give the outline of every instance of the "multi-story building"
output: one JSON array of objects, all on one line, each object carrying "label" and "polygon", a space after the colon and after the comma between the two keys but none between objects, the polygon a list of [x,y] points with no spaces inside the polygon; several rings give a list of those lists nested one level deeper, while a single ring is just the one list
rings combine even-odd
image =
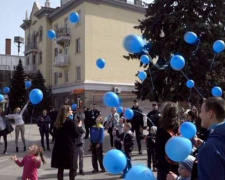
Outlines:
[{"label": "multi-story building", "polygon": [[[19,62],[19,59],[21,59],[23,66],[25,61],[25,60],[24,56],[21,56],[11,55],[11,39],[6,39],[6,41],[5,46],[6,44],[5,50],[5,54],[0,54],[0,88],[2,92],[5,86],[6,87],[10,86],[10,81],[12,77],[13,73],[13,72],[16,68]],[[1,91],[0,93],[2,93]]]},{"label": "multi-story building", "polygon": [[[56,8],[51,8],[49,0],[46,0],[45,7],[41,7],[36,1],[33,5],[33,8],[29,18],[26,18],[21,26],[25,31],[25,63],[31,73],[39,69],[42,73],[46,81],[46,86],[51,87],[53,100],[53,104],[58,107],[64,103],[68,99],[72,99],[80,105],[84,105],[88,106],[93,103],[102,103],[102,97],[105,92],[109,91],[113,91],[120,94],[124,102],[128,101],[132,101],[135,96],[131,93],[134,89],[134,83],[137,78],[135,75],[140,68],[139,61],[132,60],[128,61],[122,56],[127,54],[123,47],[123,41],[125,37],[130,34],[140,34],[140,32],[133,27],[139,24],[138,19],[144,19],[145,9],[140,0],[134,0],[133,4],[129,3],[125,0],[61,0],[61,6]],[[74,11],[80,15],[80,22],[76,24],[71,24],[68,18],[70,13]],[[96,67],[96,60],[99,58],[104,58],[106,62],[106,67],[101,70]],[[54,29],[57,35],[55,40],[47,39],[47,30]]]}]

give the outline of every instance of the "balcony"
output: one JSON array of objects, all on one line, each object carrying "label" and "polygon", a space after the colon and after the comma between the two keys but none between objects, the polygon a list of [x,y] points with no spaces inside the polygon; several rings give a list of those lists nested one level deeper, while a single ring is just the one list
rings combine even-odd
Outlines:
[{"label": "balcony", "polygon": [[54,66],[58,67],[62,67],[69,66],[69,55],[59,54],[55,57],[55,59]]},{"label": "balcony", "polygon": [[38,69],[38,66],[35,64],[31,65],[25,65],[25,69],[24,67],[25,73],[29,74],[36,73],[37,73]]},{"label": "balcony", "polygon": [[68,28],[59,28],[56,33],[57,33],[56,35],[56,39],[57,43],[63,46],[65,44],[69,45],[67,44],[69,43],[71,38],[70,35],[70,29]]},{"label": "balcony", "polygon": [[30,43],[25,46],[25,54],[36,53],[38,53],[38,47],[37,42],[33,43]]}]

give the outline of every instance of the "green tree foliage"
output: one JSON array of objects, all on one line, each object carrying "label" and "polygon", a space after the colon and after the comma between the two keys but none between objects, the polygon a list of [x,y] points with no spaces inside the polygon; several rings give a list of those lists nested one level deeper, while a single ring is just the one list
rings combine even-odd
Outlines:
[{"label": "green tree foliage", "polygon": [[[225,53],[215,54],[213,50],[213,43],[217,40],[225,40],[225,2],[221,0],[155,0],[153,3],[149,4],[146,13],[145,19],[141,20],[140,25],[136,28],[140,29],[145,39],[150,42],[152,47],[149,51],[150,56],[153,58],[158,58],[157,64],[161,66],[167,63],[169,64],[172,55],[180,54],[185,58],[186,64],[183,71],[188,78],[195,80],[196,89],[206,98],[211,96],[211,89],[215,86],[219,86],[223,89],[225,89],[225,81],[224,77],[225,71]],[[142,82],[136,82],[135,85],[137,91],[135,92],[139,99],[148,99],[154,101],[187,101],[190,95],[190,91],[186,86],[186,79],[181,72],[173,70],[170,66],[163,70],[159,70],[156,66],[151,63],[147,68],[146,73],[148,74],[148,78]],[[188,30],[196,33],[200,40],[200,46],[187,44],[184,40],[184,35]],[[192,89],[190,102],[196,103],[198,99],[201,99],[196,90]],[[140,58],[141,53],[139,54],[130,54],[125,58],[132,59]],[[210,69],[213,59],[215,59],[215,61],[212,68]],[[153,84],[151,82],[150,71],[152,75]]]}]

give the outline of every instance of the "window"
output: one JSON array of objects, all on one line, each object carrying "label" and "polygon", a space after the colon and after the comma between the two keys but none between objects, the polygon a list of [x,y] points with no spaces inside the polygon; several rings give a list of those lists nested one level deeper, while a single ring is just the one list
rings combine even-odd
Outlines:
[{"label": "window", "polygon": [[29,65],[29,58],[27,58],[26,61],[26,65]]},{"label": "window", "polygon": [[65,46],[64,50],[64,54],[67,55],[69,54],[69,46]]},{"label": "window", "polygon": [[68,28],[68,18],[64,19],[64,27],[65,29]]},{"label": "window", "polygon": [[67,69],[66,71],[65,69],[65,83],[67,83],[69,79],[69,75],[67,74],[69,74]]},{"label": "window", "polygon": [[79,16],[79,22],[76,24],[80,24],[81,20],[81,10],[78,10],[77,12]]},{"label": "window", "polygon": [[39,64],[42,64],[42,52],[39,52]]},{"label": "window", "polygon": [[57,57],[58,55],[58,48],[55,48],[54,51],[54,56]]},{"label": "window", "polygon": [[33,55],[32,58],[32,65],[35,65],[36,63],[36,55]]},{"label": "window", "polygon": [[58,72],[55,72],[54,75],[54,84],[57,85],[58,83]]},{"label": "window", "polygon": [[81,52],[81,48],[80,39],[81,38],[76,39],[76,48],[75,52],[77,53]]},{"label": "window", "polygon": [[43,27],[40,27],[39,32],[39,42],[42,41],[43,37]]},{"label": "window", "polygon": [[77,76],[76,80],[79,81],[81,80],[81,68],[82,67],[78,66],[76,68],[76,76]]}]

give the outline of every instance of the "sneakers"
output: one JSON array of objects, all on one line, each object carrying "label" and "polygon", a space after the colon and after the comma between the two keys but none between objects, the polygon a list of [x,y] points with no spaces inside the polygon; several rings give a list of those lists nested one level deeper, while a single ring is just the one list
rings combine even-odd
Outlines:
[{"label": "sneakers", "polygon": [[92,173],[96,173],[100,171],[97,170],[93,170]]},{"label": "sneakers", "polygon": [[85,175],[85,173],[81,170],[80,172],[79,170],[79,175]]},{"label": "sneakers", "polygon": [[5,149],[2,154],[5,154],[6,156],[7,152]]}]

